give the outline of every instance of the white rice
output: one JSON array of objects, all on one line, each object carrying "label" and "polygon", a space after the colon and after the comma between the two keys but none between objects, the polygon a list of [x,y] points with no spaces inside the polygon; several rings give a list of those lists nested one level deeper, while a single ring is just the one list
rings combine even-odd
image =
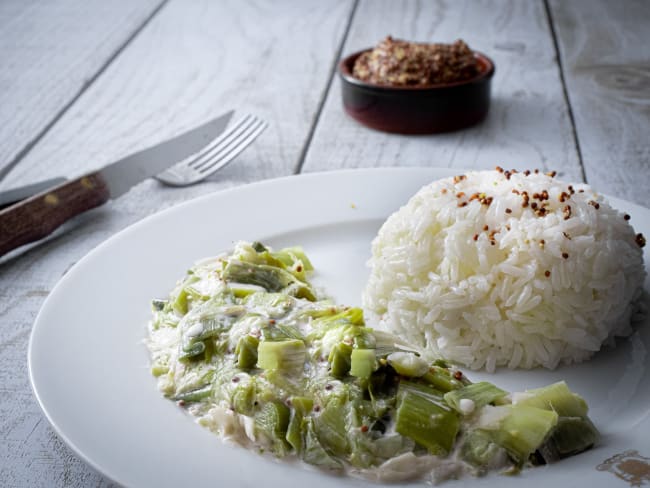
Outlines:
[{"label": "white rice", "polygon": [[[421,347],[430,357],[442,357],[470,368],[492,371],[498,366],[512,368],[555,367],[560,363],[574,363],[587,359],[607,341],[631,333],[630,320],[645,277],[642,252],[634,231],[625,218],[587,185],[577,184],[571,186],[545,174],[510,173],[499,171],[468,172],[465,176],[440,180],[423,188],[403,207],[387,219],[372,244],[371,273],[362,299],[369,324],[384,328]],[[532,198],[545,190],[549,199]],[[523,191],[528,192],[529,204],[524,206]]]}]

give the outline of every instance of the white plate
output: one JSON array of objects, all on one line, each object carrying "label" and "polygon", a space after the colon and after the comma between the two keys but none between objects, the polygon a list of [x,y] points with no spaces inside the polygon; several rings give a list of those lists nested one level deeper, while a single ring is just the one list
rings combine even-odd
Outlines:
[{"label": "white plate", "polygon": [[[127,486],[284,486],[290,479],[293,486],[371,486],[365,481],[341,479],[297,466],[283,464],[225,443],[198,425],[177,406],[161,396],[148,369],[148,355],[143,343],[150,314],[150,299],[165,296],[193,261],[226,250],[237,240],[260,240],[276,247],[299,244],[305,248],[318,270],[317,280],[342,303],[359,305],[370,242],[384,219],[427,182],[459,172],[446,169],[373,169],[312,174],[266,181],[209,195],[149,217],[103,243],[72,268],[50,294],[36,320],[29,345],[30,378],[38,401],[55,430],[82,459],[113,480]],[[564,379],[590,403],[592,418],[604,436],[599,447],[550,467],[532,469],[515,478],[494,475],[481,479],[467,479],[452,486],[564,486],[568,479],[578,481],[581,486],[624,486],[628,484],[613,473],[596,469],[610,456],[632,450],[650,457],[650,368],[648,364],[649,326],[611,350],[603,350],[587,363],[554,371],[500,372],[495,375],[471,374],[471,379],[487,378],[509,389],[521,390]],[[612,198],[613,205],[630,214],[637,231],[650,237],[650,210]]]}]

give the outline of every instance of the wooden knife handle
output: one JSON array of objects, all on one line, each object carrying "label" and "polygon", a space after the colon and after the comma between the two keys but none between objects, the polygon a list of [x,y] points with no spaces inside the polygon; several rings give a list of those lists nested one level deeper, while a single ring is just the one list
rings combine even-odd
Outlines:
[{"label": "wooden knife handle", "polygon": [[86,211],[101,205],[110,199],[110,190],[99,172],[95,172],[62,184],[0,211],[0,256],[18,247],[45,237],[69,219]]}]

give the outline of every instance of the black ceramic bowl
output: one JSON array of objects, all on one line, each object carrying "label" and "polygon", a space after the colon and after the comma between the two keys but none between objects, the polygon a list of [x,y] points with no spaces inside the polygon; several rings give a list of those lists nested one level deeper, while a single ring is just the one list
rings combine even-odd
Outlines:
[{"label": "black ceramic bowl", "polygon": [[342,81],[342,94],[345,111],[359,122],[371,128],[387,132],[407,134],[426,134],[453,131],[477,124],[484,119],[489,109],[491,81],[495,70],[494,64],[490,58],[478,52],[474,52],[479,64],[479,74],[472,79],[460,82],[425,86],[395,87],[371,84],[360,80],[352,76],[354,62],[365,51],[361,51],[344,58],[339,65],[339,71]]}]

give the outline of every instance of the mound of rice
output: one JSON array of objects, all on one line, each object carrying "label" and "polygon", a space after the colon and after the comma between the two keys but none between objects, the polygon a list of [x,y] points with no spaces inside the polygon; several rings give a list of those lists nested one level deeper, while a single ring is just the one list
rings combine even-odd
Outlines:
[{"label": "mound of rice", "polygon": [[371,274],[363,295],[364,309],[371,325],[386,329],[421,347],[432,357],[442,357],[470,368],[492,371],[498,366],[530,368],[541,366],[548,368],[586,360],[608,340],[631,333],[630,320],[645,277],[642,252],[643,236],[635,234],[624,215],[617,211],[585,184],[570,185],[557,180],[550,174],[510,171],[491,171],[473,172],[435,182],[423,188],[403,207],[387,219],[372,244]]}]

